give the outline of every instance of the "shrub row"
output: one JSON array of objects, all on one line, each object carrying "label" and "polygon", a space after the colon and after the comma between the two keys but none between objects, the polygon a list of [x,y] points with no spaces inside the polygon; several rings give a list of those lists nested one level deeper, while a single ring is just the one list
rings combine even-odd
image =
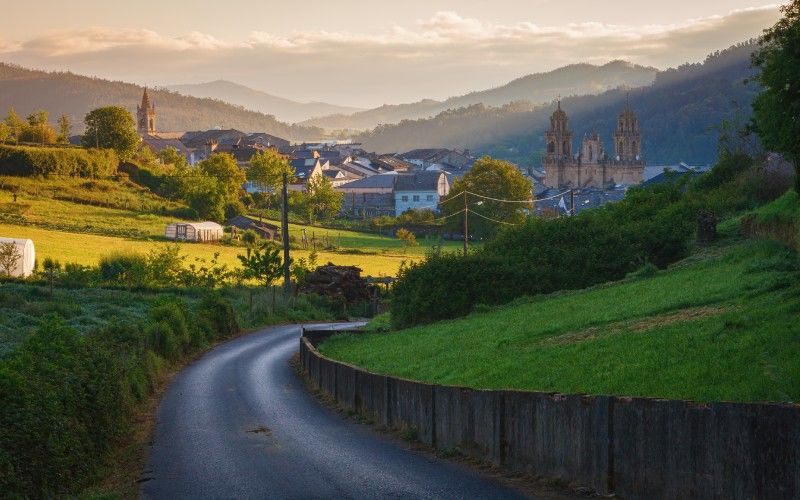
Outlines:
[{"label": "shrub row", "polygon": [[119,161],[113,150],[105,149],[87,149],[20,146],[0,145],[0,175],[35,176],[103,177],[116,173]]},{"label": "shrub row", "polygon": [[175,298],[165,297],[151,308],[148,320],[140,324],[114,324],[81,334],[63,324],[62,320],[54,318],[46,322],[0,363],[0,492],[11,497],[50,497],[76,492],[101,474],[104,461],[115,442],[129,431],[134,410],[153,392],[167,364],[197,351],[210,342],[232,335],[238,331],[233,309],[228,302],[212,294],[193,307]]},{"label": "shrub row", "polygon": [[510,301],[517,297],[585,287],[621,278],[646,264],[664,267],[687,256],[699,211],[710,211],[722,217],[753,206],[759,196],[753,185],[761,182],[763,175],[757,175],[752,158],[742,155],[723,159],[717,168],[691,185],[688,179],[630,190],[623,201],[580,213],[576,216],[549,220],[532,218],[522,225],[505,229],[482,249],[466,258],[450,255],[431,256],[425,261],[403,269],[394,288],[391,306],[393,327],[402,327],[456,317],[469,313],[478,304],[494,305]]}]

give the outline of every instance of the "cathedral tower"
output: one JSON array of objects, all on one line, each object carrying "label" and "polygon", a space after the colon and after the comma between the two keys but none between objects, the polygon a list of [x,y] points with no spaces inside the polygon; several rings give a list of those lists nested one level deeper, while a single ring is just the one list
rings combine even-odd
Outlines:
[{"label": "cathedral tower", "polygon": [[572,133],[568,127],[568,122],[566,113],[561,108],[559,99],[557,109],[550,118],[551,124],[550,130],[546,134],[546,140],[547,150],[546,159],[549,163],[567,159],[568,160],[572,158]]},{"label": "cathedral tower", "polygon": [[595,130],[591,134],[583,139],[581,147],[581,154],[580,158],[582,164],[595,165],[599,164],[606,159],[603,145],[599,135]]},{"label": "cathedral tower", "polygon": [[142,135],[154,135],[156,132],[155,122],[156,124],[156,117],[155,106],[150,101],[146,86],[145,86],[141,105],[137,107],[137,131]]},{"label": "cathedral tower", "polygon": [[630,107],[629,102],[627,102],[625,107],[619,116],[617,126],[614,134],[615,160],[630,164],[639,162],[641,159],[641,136],[638,123],[638,119]]}]

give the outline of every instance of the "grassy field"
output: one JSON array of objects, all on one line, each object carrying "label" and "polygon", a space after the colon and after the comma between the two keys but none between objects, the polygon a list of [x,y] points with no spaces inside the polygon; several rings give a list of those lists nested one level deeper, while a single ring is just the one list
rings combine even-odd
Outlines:
[{"label": "grassy field", "polygon": [[[35,227],[0,223],[0,236],[16,238],[28,238],[34,241],[38,261],[42,262],[45,257],[55,258],[63,263],[73,262],[85,265],[96,265],[101,257],[118,251],[125,252],[145,252],[167,243],[160,241],[148,241],[135,239],[60,231]],[[361,268],[365,275],[378,276],[395,276],[403,260],[412,260],[413,256],[344,254],[318,251],[318,265],[330,262],[341,265],[354,265]],[[219,263],[234,267],[240,264],[236,256],[244,252],[244,248],[213,244],[191,243],[178,243],[189,262],[196,258],[209,260],[219,251]],[[308,257],[310,251],[300,250],[291,250],[292,258]]]},{"label": "grassy field", "polygon": [[800,401],[800,286],[797,255],[774,243],[763,241],[745,241],[727,247],[710,247],[667,270],[645,277],[574,292],[527,299],[459,319],[396,332],[334,337],[320,347],[325,354],[378,372],[437,383],[484,388],[502,388],[581,393],[684,398],[699,400],[772,401]]}]

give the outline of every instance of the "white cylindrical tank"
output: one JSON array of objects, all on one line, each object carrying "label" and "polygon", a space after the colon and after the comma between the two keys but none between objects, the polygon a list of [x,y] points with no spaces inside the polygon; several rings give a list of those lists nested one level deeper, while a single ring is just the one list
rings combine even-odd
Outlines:
[{"label": "white cylindrical tank", "polygon": [[[20,239],[0,237],[0,244],[11,243],[16,247],[16,251],[19,256],[16,265],[11,268],[10,276],[19,277],[28,277],[33,273],[36,260],[34,244],[32,240],[28,239]],[[0,273],[5,272],[5,269],[0,269]]]}]

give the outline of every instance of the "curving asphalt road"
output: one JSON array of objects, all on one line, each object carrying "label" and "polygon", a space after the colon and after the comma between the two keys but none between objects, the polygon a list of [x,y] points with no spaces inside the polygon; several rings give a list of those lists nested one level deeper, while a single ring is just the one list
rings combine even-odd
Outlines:
[{"label": "curving asphalt road", "polygon": [[289,359],[298,349],[300,326],[284,326],[266,329],[223,344],[183,370],[170,385],[159,407],[154,437],[140,491],[143,498],[511,498],[521,495],[464,467],[410,451],[364,426],[343,419],[319,404],[307,391],[288,363]]}]

